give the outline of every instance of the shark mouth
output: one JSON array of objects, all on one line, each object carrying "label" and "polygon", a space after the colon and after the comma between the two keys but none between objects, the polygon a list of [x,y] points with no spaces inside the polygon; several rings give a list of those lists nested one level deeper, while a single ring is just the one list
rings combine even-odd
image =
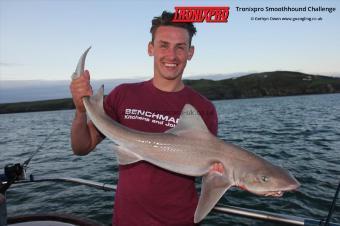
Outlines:
[{"label": "shark mouth", "polygon": [[245,190],[254,194],[269,197],[267,196],[278,197],[284,196],[283,195],[285,191],[284,190],[274,191],[256,191],[247,189],[247,187],[243,186],[238,186],[243,190]]},{"label": "shark mouth", "polygon": [[260,193],[256,193],[262,195],[263,195],[267,197],[267,196],[276,197],[282,197],[285,192],[289,191],[293,192],[297,190],[297,189],[300,185],[298,184],[296,185],[289,186],[284,189],[276,191],[272,191],[262,192],[262,194]]}]

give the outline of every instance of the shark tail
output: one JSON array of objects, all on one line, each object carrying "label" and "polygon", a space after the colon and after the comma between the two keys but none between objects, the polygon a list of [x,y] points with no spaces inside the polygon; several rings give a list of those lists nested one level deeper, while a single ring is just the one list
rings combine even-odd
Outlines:
[{"label": "shark tail", "polygon": [[82,55],[79,60],[75,71],[72,75],[71,78],[73,80],[79,78],[84,72],[85,62],[87,54],[91,48],[91,45]]}]

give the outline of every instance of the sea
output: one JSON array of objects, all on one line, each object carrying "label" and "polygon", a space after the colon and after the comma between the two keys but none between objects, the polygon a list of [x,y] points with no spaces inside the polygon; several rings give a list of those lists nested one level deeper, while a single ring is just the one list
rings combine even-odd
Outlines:
[{"label": "sea", "polygon": [[[273,163],[281,166],[291,172],[302,185],[297,191],[285,193],[283,197],[278,198],[258,196],[236,188],[229,189],[217,204],[222,205],[228,205],[305,218],[320,219],[326,219],[337,187],[340,181],[340,94],[314,95],[214,101],[219,119],[218,137],[226,141],[242,147],[263,157]],[[93,152],[86,156],[76,156],[72,154],[70,143],[70,128],[74,114],[74,110],[60,111],[8,114],[0,114],[0,168],[2,172],[6,164],[15,163],[22,163],[29,158],[36,150],[40,150],[31,160],[27,173],[37,178],[66,177],[73,177],[111,184],[117,184],[117,163],[113,149],[113,143],[105,139]],[[7,201],[8,215],[54,212],[70,213],[89,218],[105,225],[110,225],[115,192],[107,192],[82,185],[78,185],[56,182],[15,184],[7,191]],[[212,211],[200,225],[253,225],[257,226],[282,224],[261,221]],[[339,200],[332,217],[332,222],[340,223],[340,202]],[[201,180],[197,178],[197,188]],[[49,139],[45,142],[47,135]]]}]

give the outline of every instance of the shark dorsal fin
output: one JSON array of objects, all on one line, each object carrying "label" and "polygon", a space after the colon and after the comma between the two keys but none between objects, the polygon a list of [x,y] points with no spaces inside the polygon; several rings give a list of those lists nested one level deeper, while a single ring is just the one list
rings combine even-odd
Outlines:
[{"label": "shark dorsal fin", "polygon": [[95,95],[91,97],[91,100],[95,102],[95,103],[99,103],[97,104],[101,107],[103,106],[104,92],[104,85],[101,85],[101,86]]},{"label": "shark dorsal fin", "polygon": [[171,133],[177,135],[182,135],[195,136],[195,133],[198,137],[199,136],[203,134],[210,134],[210,132],[207,127],[205,123],[199,113],[192,105],[188,104],[186,104],[183,108],[177,125],[173,128],[165,132],[167,133]]},{"label": "shark dorsal fin", "polygon": [[99,89],[95,95],[88,97],[89,96],[83,97],[83,99],[84,105],[86,109],[86,111],[89,116],[91,120],[93,120],[92,117],[93,117],[91,112],[96,111],[100,112],[102,115],[106,115],[105,111],[103,107],[104,93],[104,85],[102,85]]}]

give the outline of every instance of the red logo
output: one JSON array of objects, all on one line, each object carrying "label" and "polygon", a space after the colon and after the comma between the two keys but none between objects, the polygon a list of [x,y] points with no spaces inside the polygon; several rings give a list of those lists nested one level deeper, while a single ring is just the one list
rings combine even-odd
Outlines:
[{"label": "red logo", "polygon": [[173,22],[205,22],[203,21],[210,22],[228,22],[229,12],[229,7],[215,7],[217,6],[209,7],[204,7],[200,6],[196,7],[190,6],[183,6],[179,7],[175,7],[175,14],[173,20]]}]

